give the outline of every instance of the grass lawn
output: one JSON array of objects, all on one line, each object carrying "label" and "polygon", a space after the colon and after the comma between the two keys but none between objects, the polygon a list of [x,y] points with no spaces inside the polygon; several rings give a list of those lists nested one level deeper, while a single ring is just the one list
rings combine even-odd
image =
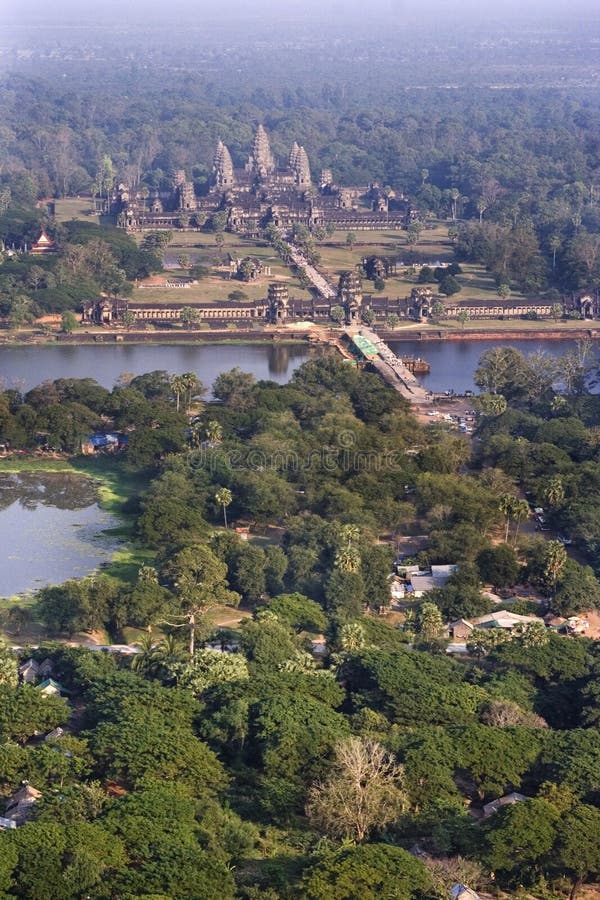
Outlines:
[{"label": "grass lawn", "polygon": [[[211,269],[211,274],[201,279],[199,283],[184,290],[159,287],[153,288],[135,288],[132,298],[138,302],[169,303],[176,302],[191,303],[220,302],[228,300],[229,293],[236,290],[242,291],[250,301],[266,299],[269,282],[276,281],[287,283],[291,296],[300,297],[310,296],[287,266],[283,264],[271,246],[261,241],[256,242],[234,234],[223,233],[224,244],[222,248],[217,247],[214,235],[197,232],[177,232],[164,252],[164,263],[167,268],[166,275],[176,278],[188,276],[188,271],[175,267],[178,255],[187,254],[192,264],[199,264]],[[228,253],[235,257],[255,256],[271,269],[271,275],[266,275],[252,282],[247,283],[231,278],[227,257]],[[138,241],[144,235],[138,235]]]},{"label": "grass lawn", "polygon": [[93,206],[92,201],[88,198],[66,198],[54,200],[55,208],[55,221],[58,223],[63,223],[74,219],[86,221],[96,225],[100,225],[100,217],[93,212]]},{"label": "grass lawn", "polygon": [[[407,264],[398,268],[398,275],[388,277],[382,294],[391,297],[407,297],[416,284],[420,267],[424,264],[433,264],[437,262],[450,262],[454,260],[452,244],[448,237],[448,224],[436,223],[433,227],[423,230],[416,245],[408,247],[406,231],[378,231],[357,233],[356,243],[351,250],[346,243],[346,234],[338,232],[318,245],[322,258],[320,267],[335,284],[342,270],[351,270],[361,264],[364,257],[375,255],[392,257]],[[494,279],[483,266],[472,264],[460,264],[463,271],[457,278],[462,287],[461,293],[454,295],[453,300],[481,300],[496,304],[499,300]],[[517,291],[511,293],[509,300],[516,302],[526,299]],[[364,282],[363,289],[365,293],[374,293],[372,282]],[[431,288],[435,290],[437,285],[431,284]]]}]

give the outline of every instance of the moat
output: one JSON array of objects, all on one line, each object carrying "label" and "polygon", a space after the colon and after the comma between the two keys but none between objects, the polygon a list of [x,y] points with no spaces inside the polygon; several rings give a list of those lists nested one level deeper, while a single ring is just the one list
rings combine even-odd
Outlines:
[{"label": "moat", "polygon": [[[165,345],[155,344],[57,345],[0,347],[0,378],[6,387],[15,387],[24,391],[44,381],[60,378],[92,378],[111,389],[122,372],[136,375],[162,368],[170,373],[195,372],[206,387],[210,388],[218,374],[236,366],[260,379],[269,379],[281,383],[287,382],[295,370],[315,352],[307,343],[300,342],[293,344],[255,344]],[[425,342],[405,340],[388,342],[391,348],[398,356],[423,357],[431,366],[431,373],[418,375],[419,381],[432,392],[441,392],[451,389],[459,393],[474,389],[473,376],[481,354],[490,347],[512,345],[526,354],[539,350],[555,356],[564,354],[573,344],[573,340],[465,340]]]}]

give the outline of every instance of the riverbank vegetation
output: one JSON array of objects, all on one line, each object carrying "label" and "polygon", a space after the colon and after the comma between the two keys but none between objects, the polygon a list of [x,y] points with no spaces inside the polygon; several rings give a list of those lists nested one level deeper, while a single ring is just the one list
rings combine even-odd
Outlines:
[{"label": "riverbank vegetation", "polygon": [[[330,357],[305,363],[286,385],[259,382],[236,369],[217,378],[216,403],[202,403],[200,384],[189,423],[190,390],[163,372],[150,373],[108,392],[87,380],[48,384],[21,397],[6,391],[3,429],[34,441],[39,423],[70,413],[72,429],[51,432],[69,450],[76,423],[128,428],[129,447],[113,455],[71,460],[75,469],[114,475],[119,504],[133,517],[135,545],[105,573],[40,590],[33,602],[51,637],[107,629],[114,642],[136,632],[139,652],[122,656],[48,643],[31,653],[38,662],[48,659],[65,698],[39,703],[36,687],[17,685],[14,655],[0,652],[0,794],[9,798],[26,778],[39,792],[27,825],[0,833],[2,883],[8,896],[38,896],[43,882],[47,896],[79,898],[83,882],[66,878],[74,859],[85,874],[85,893],[97,898],[157,894],[170,897],[355,897],[376,882],[381,893],[424,900],[467,880],[473,890],[514,892],[523,884],[533,896],[556,896],[600,875],[593,835],[598,821],[597,642],[548,630],[540,616],[516,631],[476,628],[463,659],[447,656],[445,623],[502,609],[481,588],[507,592],[511,611],[572,615],[600,604],[595,532],[598,402],[587,390],[585,349],[580,347],[562,390],[555,390],[548,360],[507,349],[485,353],[476,375],[479,384],[477,442],[445,425],[419,426],[405,401],[372,376]],[[417,562],[458,565],[446,586],[392,610],[390,587],[396,542],[413,534],[428,535]],[[529,505],[544,506],[552,532],[547,535],[530,531]],[[241,625],[217,628],[236,604],[242,607]],[[507,794],[517,801],[496,811],[486,805]]]}]

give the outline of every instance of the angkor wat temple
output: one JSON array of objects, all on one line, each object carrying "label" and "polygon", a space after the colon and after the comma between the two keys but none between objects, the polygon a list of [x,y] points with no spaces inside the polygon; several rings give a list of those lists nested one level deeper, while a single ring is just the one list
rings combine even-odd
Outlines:
[{"label": "angkor wat temple", "polygon": [[259,124],[254,140],[252,150],[244,169],[236,169],[227,146],[219,140],[214,156],[211,176],[205,193],[198,193],[193,182],[188,180],[183,169],[176,172],[169,190],[132,189],[124,183],[119,184],[113,198],[112,210],[120,227],[130,230],[210,227],[216,214],[220,214],[220,224],[230,231],[254,237],[270,223],[287,230],[297,222],[311,229],[330,226],[343,230],[401,229],[407,225],[411,216],[410,206],[404,198],[384,191],[376,184],[343,188],[335,185],[331,170],[322,170],[318,185],[312,183],[309,159],[303,146],[293,143],[286,165],[279,166],[272,152],[268,136],[263,126]]}]

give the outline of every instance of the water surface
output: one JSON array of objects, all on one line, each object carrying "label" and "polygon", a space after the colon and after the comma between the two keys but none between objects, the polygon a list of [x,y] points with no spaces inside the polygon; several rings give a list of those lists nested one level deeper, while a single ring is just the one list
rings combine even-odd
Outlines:
[{"label": "water surface", "polygon": [[[510,346],[514,347],[526,356],[536,351],[541,351],[553,356],[563,355],[574,346],[574,340],[508,340],[497,340],[415,341],[401,340],[390,341],[389,345],[397,355],[421,357],[431,364],[431,373],[417,376],[419,381],[427,388],[436,393],[451,389],[458,393],[462,393],[466,390],[478,390],[473,381],[473,375],[478,365],[479,359],[486,350],[498,347]],[[596,359],[599,347],[595,343],[589,360],[590,364]]]},{"label": "water surface", "polygon": [[125,344],[97,345],[47,345],[12,347],[0,347],[0,378],[5,386],[28,390],[44,381],[62,378],[92,378],[110,390],[122,373],[143,374],[160,368],[170,373],[194,372],[206,387],[210,388],[219,374],[236,366],[255,375],[257,380],[268,379],[281,383],[287,382],[295,369],[310,357],[311,349],[307,344],[237,344],[181,345],[129,345]]},{"label": "water surface", "polygon": [[68,473],[40,473],[0,474],[0,588],[0,596],[8,596],[37,589],[45,585],[60,583],[70,578],[83,577],[111,558],[118,545],[117,539],[102,532],[118,525],[118,520],[98,505],[97,489],[91,479]]}]

